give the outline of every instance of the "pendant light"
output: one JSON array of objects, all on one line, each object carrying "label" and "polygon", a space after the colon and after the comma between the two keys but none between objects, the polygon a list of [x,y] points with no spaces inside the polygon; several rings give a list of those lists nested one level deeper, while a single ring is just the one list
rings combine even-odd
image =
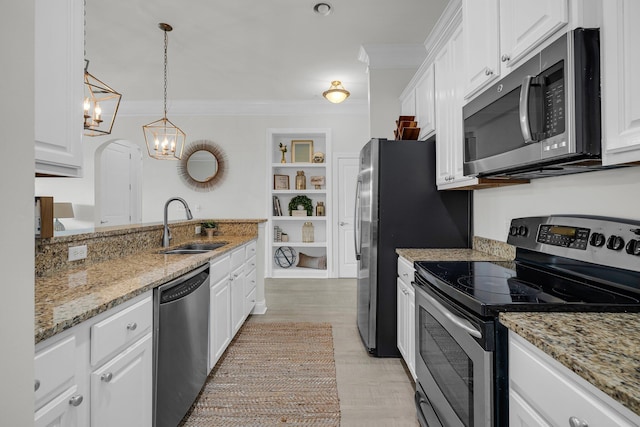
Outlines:
[{"label": "pendant light", "polygon": [[89,61],[86,57],[86,2],[85,0],[84,37],[84,54],[85,58],[84,79],[84,96],[83,107],[84,121],[84,135],[89,136],[98,136],[110,134],[116,117],[122,95],[103,82],[92,75],[88,71]]},{"label": "pendant light", "polygon": [[161,160],[177,160],[181,159],[186,138],[186,134],[179,128],[167,119],[167,57],[168,33],[173,29],[171,25],[165,23],[161,23],[157,25],[164,33],[164,114],[163,118],[143,126],[143,130],[148,152],[150,157]]},{"label": "pendant light", "polygon": [[323,96],[329,101],[333,103],[341,103],[349,97],[350,93],[342,86],[341,82],[336,80],[331,82],[331,87],[327,91],[323,92]]}]

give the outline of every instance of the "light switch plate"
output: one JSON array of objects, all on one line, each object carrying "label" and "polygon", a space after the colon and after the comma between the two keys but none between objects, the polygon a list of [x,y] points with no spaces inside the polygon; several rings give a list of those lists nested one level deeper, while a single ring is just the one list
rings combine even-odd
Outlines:
[{"label": "light switch plate", "polygon": [[201,234],[201,226],[199,225],[197,226],[195,226],[195,234]]},{"label": "light switch plate", "polygon": [[87,245],[81,245],[79,246],[69,247],[68,260],[71,261],[79,260],[84,259],[87,257]]}]

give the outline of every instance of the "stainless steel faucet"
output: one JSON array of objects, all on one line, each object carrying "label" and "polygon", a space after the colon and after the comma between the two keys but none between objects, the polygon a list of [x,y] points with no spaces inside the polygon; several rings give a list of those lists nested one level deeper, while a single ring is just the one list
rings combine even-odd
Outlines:
[{"label": "stainless steel faucet", "polygon": [[193,219],[191,211],[186,201],[179,197],[172,197],[165,203],[164,210],[163,230],[162,245],[164,247],[168,247],[172,238],[170,230],[168,226],[168,208],[169,204],[173,201],[177,201],[181,202],[184,206],[186,211],[187,219],[189,220]]}]

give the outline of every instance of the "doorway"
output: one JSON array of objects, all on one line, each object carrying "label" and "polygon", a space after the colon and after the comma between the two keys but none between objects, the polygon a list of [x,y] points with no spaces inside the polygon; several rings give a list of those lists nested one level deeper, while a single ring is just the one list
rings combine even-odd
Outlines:
[{"label": "doorway", "polygon": [[96,226],[117,226],[138,223],[142,223],[142,199],[141,195],[142,167],[142,151],[136,144],[125,140],[115,140],[107,143],[96,151],[95,192],[96,211],[95,222]]},{"label": "doorway", "polygon": [[337,276],[341,278],[355,278],[357,274],[357,261],[355,256],[354,223],[354,217],[356,186],[357,178],[359,170],[359,153],[337,153],[334,157],[334,164],[336,165],[334,182],[336,190],[334,193],[338,199],[334,203],[337,213],[336,217],[338,226],[333,229],[337,231],[337,236],[334,235],[334,242],[337,242],[336,258],[337,262]]}]

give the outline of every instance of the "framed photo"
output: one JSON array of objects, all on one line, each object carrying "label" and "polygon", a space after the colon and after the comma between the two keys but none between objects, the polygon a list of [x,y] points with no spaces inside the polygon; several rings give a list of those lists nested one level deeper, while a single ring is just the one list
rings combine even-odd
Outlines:
[{"label": "framed photo", "polygon": [[291,143],[292,146],[291,161],[293,163],[301,162],[310,163],[313,161],[313,140],[292,140]]},{"label": "framed photo", "polygon": [[288,175],[284,175],[274,174],[274,190],[286,190],[290,189],[289,184],[289,177]]}]

